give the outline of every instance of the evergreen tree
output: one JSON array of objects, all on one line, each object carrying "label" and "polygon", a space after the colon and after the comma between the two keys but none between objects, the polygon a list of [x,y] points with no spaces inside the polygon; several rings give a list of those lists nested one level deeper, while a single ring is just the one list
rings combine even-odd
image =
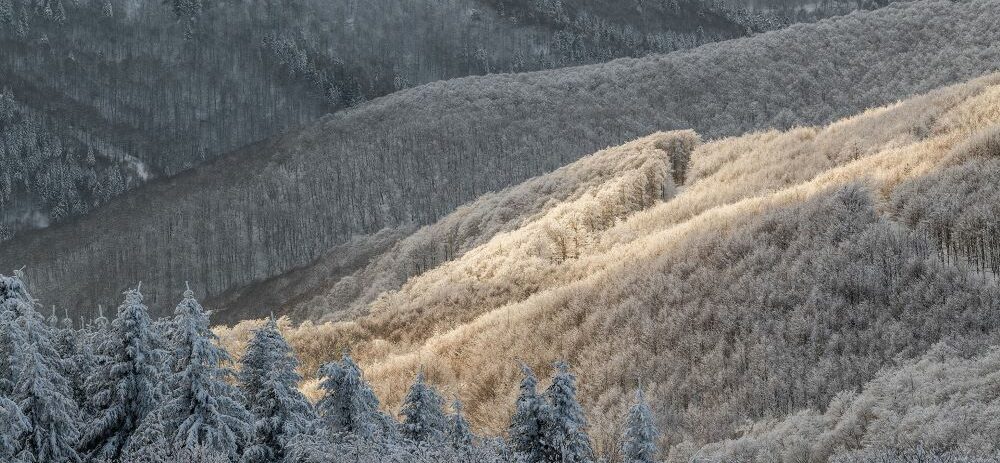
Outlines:
[{"label": "evergreen tree", "polygon": [[380,411],[378,399],[368,383],[363,379],[361,370],[348,354],[344,353],[340,362],[331,362],[320,368],[318,375],[323,396],[317,404],[317,411],[324,424],[332,433],[349,433],[366,439],[391,433],[392,427],[390,418]]},{"label": "evergreen tree", "polygon": [[103,306],[99,304],[98,307],[98,317],[94,321],[94,327],[96,331],[106,331],[110,326],[109,320],[105,317],[104,313]]},{"label": "evergreen tree", "polygon": [[250,416],[241,403],[238,390],[226,381],[234,375],[227,365],[232,361],[227,352],[217,345],[217,338],[210,328],[208,315],[195,299],[189,288],[175,310],[173,341],[173,371],[170,382],[170,392],[164,407],[163,418],[170,426],[174,448],[179,450],[212,452],[225,455],[232,459],[237,459],[249,432]]},{"label": "evergreen tree", "polygon": [[98,331],[95,325],[91,324],[76,332],[74,352],[72,359],[76,374],[70,378],[75,398],[81,409],[81,415],[84,422],[89,422],[96,414],[89,400],[89,392],[86,384],[91,373],[99,370],[104,363],[105,357],[99,355],[96,351],[100,341],[105,333]]},{"label": "evergreen tree", "polygon": [[17,270],[12,278],[0,275],[0,357],[0,394],[15,402],[30,426],[28,434],[23,436],[19,458],[38,463],[61,461],[73,462],[80,460],[74,449],[79,433],[79,413],[66,372],[71,364],[62,358],[53,341],[55,329],[47,325],[43,316],[35,310],[35,303],[28,292],[20,274]]},{"label": "evergreen tree", "polygon": [[243,456],[243,461],[247,463],[260,463],[282,461],[290,450],[290,444],[297,437],[309,431],[311,423],[316,419],[309,403],[297,388],[301,378],[296,371],[298,364],[289,346],[278,330],[275,321],[272,317],[263,328],[255,331],[242,360],[239,375],[240,383],[254,420],[251,442]]},{"label": "evergreen tree", "polygon": [[82,461],[74,448],[80,435],[78,419],[79,413],[76,403],[60,384],[65,383],[65,378],[48,366],[34,344],[30,343],[21,347],[21,364],[15,396],[18,400],[21,411],[31,424],[30,430],[24,438],[23,454],[29,454],[33,463],[71,463]]},{"label": "evergreen tree", "polygon": [[401,412],[403,419],[401,426],[401,431],[404,436],[416,442],[426,443],[439,442],[445,437],[447,429],[447,420],[443,411],[443,400],[433,387],[426,383],[423,372],[419,372],[405,399]]},{"label": "evergreen tree", "polygon": [[551,463],[563,463],[570,462],[577,463],[593,461],[593,453],[589,437],[586,432],[587,423],[582,409],[576,397],[576,379],[569,371],[566,363],[560,362],[556,364],[557,370],[552,383],[545,393],[550,409],[542,426],[543,444],[546,454],[546,460]]},{"label": "evergreen tree", "polygon": [[59,319],[56,314],[56,307],[52,305],[51,310],[51,314],[47,321],[49,327],[55,329],[59,329]]},{"label": "evergreen tree", "polygon": [[624,463],[654,463],[657,452],[656,440],[658,436],[658,432],[654,423],[651,410],[646,401],[642,389],[637,389],[636,394],[636,401],[629,410],[623,437],[623,447]]},{"label": "evergreen tree", "polygon": [[0,397],[5,396],[10,397],[13,393],[16,380],[17,367],[16,362],[18,349],[26,343],[23,332],[17,322],[17,316],[16,312],[0,308]]},{"label": "evergreen tree", "polygon": [[474,436],[468,423],[463,413],[463,409],[461,401],[456,398],[453,403],[453,413],[449,416],[448,435],[450,443],[457,451],[465,453],[471,450],[474,440]]},{"label": "evergreen tree", "polygon": [[25,415],[21,411],[19,406],[7,397],[0,395],[0,461],[8,462],[13,461],[25,442],[26,436],[32,428],[31,423]]},{"label": "evergreen tree", "polygon": [[172,463],[177,461],[173,447],[168,438],[161,407],[149,414],[132,436],[122,452],[122,460],[131,463]]},{"label": "evergreen tree", "polygon": [[81,442],[81,447],[91,458],[113,460],[118,459],[130,438],[149,413],[155,409],[162,397],[160,368],[162,352],[155,348],[157,342],[140,290],[136,289],[125,292],[125,301],[119,308],[107,334],[101,341],[97,351],[105,358],[95,373],[88,378],[86,386],[89,396],[88,404],[94,415],[88,425]]},{"label": "evergreen tree", "polygon": [[522,365],[523,378],[509,429],[509,436],[513,450],[525,458],[526,462],[533,463],[544,461],[544,450],[541,445],[543,426],[546,416],[549,412],[548,406],[543,399],[537,392],[537,378],[528,366]]}]

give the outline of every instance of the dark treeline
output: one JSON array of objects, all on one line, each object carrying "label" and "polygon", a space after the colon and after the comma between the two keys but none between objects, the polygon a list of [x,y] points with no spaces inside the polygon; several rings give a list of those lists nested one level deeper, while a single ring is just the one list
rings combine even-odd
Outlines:
[{"label": "dark treeline", "polygon": [[[209,327],[209,316],[188,288],[171,319],[151,320],[138,288],[128,291],[113,320],[101,317],[75,330],[73,321],[53,315],[45,320],[19,277],[0,276],[0,461],[20,463],[317,463],[333,461],[378,462],[467,462],[582,463],[598,461],[587,434],[587,420],[577,399],[576,379],[561,362],[544,393],[537,390],[538,381],[527,366],[507,439],[476,436],[456,399],[450,407],[420,372],[406,395],[398,420],[382,411],[379,401],[348,354],[318,369],[320,399],[313,404],[299,390],[298,360],[272,320],[254,332],[234,372],[233,361]],[[640,391],[628,415],[614,460],[630,463],[651,463],[657,455],[657,433],[649,407]]]},{"label": "dark treeline", "polygon": [[[107,186],[80,178],[122,175],[126,183],[138,184],[154,176],[171,175],[239,147],[311,121],[325,113],[348,107],[408,87],[432,81],[475,74],[536,70],[672,51],[776,28],[788,23],[775,15],[695,0],[678,0],[644,8],[641,15],[616,16],[600,2],[570,8],[557,1],[479,3],[475,0],[421,1],[294,0],[280,3],[262,0],[244,2],[185,0],[154,2],[114,0],[62,1],[0,0],[0,87],[35,117],[43,117],[50,133],[80,146],[57,156],[20,149],[26,142],[6,128],[0,160],[31,157],[30,163],[45,164],[48,171],[73,170],[81,175],[61,174],[59,187],[70,192],[67,198],[52,198],[44,184],[30,179],[14,182],[13,193],[1,197],[0,237],[83,213],[106,200]],[[24,214],[40,215],[46,220],[27,220]]]},{"label": "dark treeline", "polygon": [[[145,294],[154,302],[187,279],[202,282],[209,298],[311,263],[326,251],[357,236],[404,225],[430,223],[467,201],[554,169],[600,148],[668,128],[693,127],[708,138],[774,126],[821,123],[989,70],[998,62],[996,0],[965,2],[933,1],[904,4],[663,56],[547,72],[459,79],[410,89],[331,116],[305,130],[262,143],[172,179],[146,186],[82,219],[0,244],[0,261],[11,267],[30,264],[26,271],[50,301],[75,313],[92,313],[122,291],[122,281],[156,282]],[[906,43],[905,50],[886,45]]]}]

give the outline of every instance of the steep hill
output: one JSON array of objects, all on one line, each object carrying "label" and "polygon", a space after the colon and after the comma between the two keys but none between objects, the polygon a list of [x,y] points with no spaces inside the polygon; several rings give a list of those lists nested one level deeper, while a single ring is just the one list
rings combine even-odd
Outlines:
[{"label": "steep hill", "polygon": [[[567,164],[604,146],[669,128],[694,128],[706,138],[795,123],[819,123],[994,68],[1000,57],[997,0],[925,1],[898,5],[677,53],[553,71],[459,79],[420,86],[327,117],[307,129],[259,143],[189,173],[149,185],[82,219],[0,244],[0,262],[9,267],[26,266],[31,281],[51,302],[81,315],[94,315],[97,303],[111,304],[129,281],[145,281],[144,291],[153,305],[187,281],[199,282],[210,298],[306,266],[336,246],[383,229],[432,223],[465,202]],[[252,313],[266,313],[275,307],[251,307]]]},{"label": "steep hill", "polygon": [[44,143],[22,135],[16,126],[0,124],[0,161],[16,170],[0,184],[0,211],[0,239],[16,231],[83,214],[128,187],[133,187],[153,176],[170,175],[247,144],[316,120],[323,114],[411,86],[442,79],[501,71],[525,71],[606,61],[615,58],[676,50],[780,27],[787,23],[773,15],[692,0],[649,6],[639,15],[611,15],[601,0],[566,8],[559,2],[535,2],[515,8],[510,2],[401,0],[317,0],[222,2],[191,0],[140,2],[120,0],[62,1],[1,0],[0,13],[0,87],[45,128]]},{"label": "steep hill", "polygon": [[[421,367],[432,381],[460,397],[477,425],[496,433],[504,430],[519,380],[519,360],[542,372],[558,359],[567,359],[581,376],[581,389],[599,446],[614,449],[617,418],[639,381],[647,390],[663,433],[662,444],[683,456],[707,443],[736,438],[748,420],[788,416],[808,408],[828,410],[789,418],[789,425],[763,423],[743,441],[706,447],[705,454],[733,455],[746,448],[810,451],[791,441],[798,434],[819,452],[861,450],[870,443],[837,423],[858,424],[862,417],[876,427],[857,432],[885,433],[898,428],[902,448],[912,447],[922,433],[975,427],[979,415],[916,410],[871,416],[869,400],[842,392],[879,387],[878,371],[925,355],[942,340],[961,347],[969,355],[986,355],[962,375],[975,375],[994,361],[982,349],[1000,341],[1000,290],[996,283],[1000,251],[994,232],[1000,224],[1000,190],[1000,74],[995,74],[817,128],[759,132],[700,144],[684,163],[690,132],[658,134],[598,153],[561,172],[586,172],[603,163],[617,176],[581,176],[587,191],[566,198],[451,260],[415,276],[369,305],[367,313],[348,320],[286,329],[310,372],[348,347],[391,410],[398,405],[403,392],[399,387]],[[989,376],[974,394],[921,386],[925,399],[884,400],[901,409],[951,401],[995,400],[996,378]],[[983,455],[996,451],[995,429],[980,431],[988,442],[945,433],[925,444],[975,442],[959,449]],[[235,347],[255,321],[219,331]],[[879,425],[922,417],[929,420],[924,428]],[[835,440],[829,445],[808,437],[825,433]],[[527,187],[509,189],[513,202]],[[775,461],[763,452],[759,461]]]}]

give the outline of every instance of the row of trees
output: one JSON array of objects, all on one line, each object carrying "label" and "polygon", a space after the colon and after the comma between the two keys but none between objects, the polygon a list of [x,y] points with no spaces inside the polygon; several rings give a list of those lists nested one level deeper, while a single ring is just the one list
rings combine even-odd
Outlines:
[{"label": "row of trees", "polygon": [[[273,319],[253,333],[236,371],[231,368],[232,360],[209,327],[209,316],[188,288],[171,319],[151,320],[138,288],[127,291],[114,319],[99,318],[77,331],[69,319],[43,318],[20,277],[0,277],[0,419],[0,460],[22,463],[112,462],[147,463],[183,462],[220,463],[324,462],[336,457],[362,461],[464,461],[585,462],[596,461],[587,432],[587,422],[577,398],[576,379],[561,363],[544,394],[537,391],[538,380],[526,366],[508,441],[474,435],[457,398],[448,414],[441,396],[420,372],[405,398],[398,422],[381,410],[380,404],[357,364],[345,353],[340,361],[324,364],[319,371],[321,398],[313,405],[299,389],[298,361]],[[623,454],[625,462],[648,463],[655,457],[657,432],[648,406],[639,392],[625,427]]]}]

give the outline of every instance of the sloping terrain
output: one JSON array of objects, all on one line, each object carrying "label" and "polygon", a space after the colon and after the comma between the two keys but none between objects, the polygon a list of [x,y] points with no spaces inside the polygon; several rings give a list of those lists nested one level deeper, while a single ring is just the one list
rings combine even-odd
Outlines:
[{"label": "sloping terrain", "polygon": [[[693,445],[681,445],[671,461],[688,461],[692,457],[719,460],[734,460],[752,462],[834,461],[839,463],[893,461],[970,461],[989,463],[997,461],[996,435],[1000,433],[994,421],[1000,402],[996,386],[1000,380],[1000,351],[995,347],[984,350],[964,345],[945,342],[935,346],[926,354],[897,367],[881,372],[859,392],[847,391],[834,397],[824,411],[806,410],[791,415],[784,419],[764,420],[745,427],[740,438],[698,448]],[[938,452],[945,454],[938,460],[932,456]]]},{"label": "sloping terrain", "polygon": [[[555,71],[458,79],[425,85],[331,115],[307,129],[259,143],[189,173],[149,185],[82,219],[0,244],[0,263],[9,267],[27,265],[30,281],[55,304],[79,315],[94,315],[97,303],[111,304],[129,281],[144,281],[146,298],[156,307],[161,297],[174,294],[184,281],[197,281],[209,298],[306,266],[336,246],[383,229],[432,223],[470,200],[559,167],[603,147],[660,130],[692,127],[706,138],[795,123],[819,123],[994,68],[1000,57],[997,0],[979,0],[970,2],[930,1],[903,4],[677,53]],[[253,307],[251,311],[264,315],[275,307]]]},{"label": "sloping terrain", "polygon": [[[30,143],[14,128],[0,124],[0,161],[17,169],[1,186],[14,191],[0,196],[0,237],[84,213],[105,202],[121,178],[131,188],[154,176],[171,175],[239,147],[306,124],[331,111],[426,82],[475,74],[545,69],[676,50],[780,27],[787,23],[773,16],[695,0],[684,0],[645,9],[642,15],[613,15],[597,1],[564,9],[561,2],[534,2],[515,9],[476,0],[380,0],[290,1],[204,2],[197,0],[138,2],[120,0],[66,1],[2,0],[0,6],[0,89],[46,128],[46,139],[59,138],[60,145]],[[26,220],[21,210],[44,216],[46,220]]]},{"label": "sloping terrain", "polygon": [[[1000,341],[1000,290],[996,283],[999,247],[990,231],[1000,225],[996,180],[1000,170],[1000,75],[991,75],[820,127],[764,132],[706,142],[694,149],[687,164],[669,148],[692,141],[690,132],[656,134],[579,161],[580,166],[605,163],[615,174],[592,183],[583,195],[569,196],[465,253],[420,274],[371,303],[367,313],[346,321],[286,327],[308,373],[349,347],[390,410],[399,404],[403,392],[399,387],[421,367],[429,379],[462,399],[475,424],[492,432],[504,431],[517,388],[520,361],[542,372],[558,359],[567,359],[581,378],[581,394],[594,422],[591,431],[599,446],[612,450],[617,438],[616,421],[638,383],[646,389],[663,433],[661,444],[678,452],[693,452],[701,445],[736,437],[747,421],[786,416],[808,408],[829,410],[799,418],[839,434],[848,451],[868,444],[851,432],[837,430],[840,411],[827,409],[854,400],[842,394],[875,381],[880,370],[923,356],[942,340],[962,346],[973,355]],[[219,331],[235,351],[255,321]],[[950,430],[975,426],[976,415],[955,413],[951,418]],[[722,449],[707,447],[708,454],[756,445],[738,442]],[[987,454],[996,448],[985,444],[962,451]],[[898,442],[905,449],[929,426]],[[961,437],[949,433],[940,440],[960,447]],[[918,405],[951,400],[945,392]],[[993,394],[995,381],[981,387]],[[878,419],[899,423],[889,413]],[[515,198],[525,190],[507,189]]]}]

